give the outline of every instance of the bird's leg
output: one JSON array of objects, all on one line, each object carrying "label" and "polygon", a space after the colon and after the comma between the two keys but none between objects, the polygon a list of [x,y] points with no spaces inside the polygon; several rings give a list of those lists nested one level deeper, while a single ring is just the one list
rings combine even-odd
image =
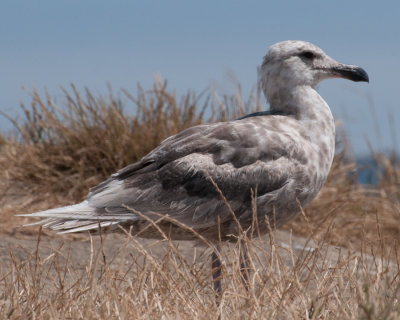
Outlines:
[{"label": "bird's leg", "polygon": [[249,292],[249,274],[250,270],[246,243],[243,241],[241,241],[240,246],[240,269],[242,282],[247,292],[248,290]]},{"label": "bird's leg", "polygon": [[216,303],[218,307],[219,306],[221,301],[222,295],[222,283],[221,285],[222,274],[221,261],[218,255],[214,250],[211,255],[212,268],[213,288],[215,292]]}]

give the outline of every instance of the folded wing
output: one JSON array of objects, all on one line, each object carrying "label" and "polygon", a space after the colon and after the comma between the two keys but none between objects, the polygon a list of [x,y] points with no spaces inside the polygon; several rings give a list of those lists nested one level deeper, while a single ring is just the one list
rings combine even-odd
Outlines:
[{"label": "folded wing", "polygon": [[86,201],[75,206],[54,209],[34,214],[35,216],[48,217],[41,222],[54,229],[74,232],[98,227],[99,222],[108,225],[121,222],[130,223],[144,218],[128,208],[132,208],[153,219],[160,218],[156,213],[169,216],[193,228],[206,228],[216,223],[218,216],[221,222],[230,218],[230,213],[220,193],[224,195],[238,218],[251,212],[252,189],[260,197],[275,199],[290,180],[301,168],[305,153],[304,149],[299,149],[294,137],[287,133],[281,134],[268,122],[280,120],[275,116],[261,116],[233,122],[226,122],[192,127],[163,141],[159,147],[155,149],[140,161],[123,168],[104,182],[91,189]]}]

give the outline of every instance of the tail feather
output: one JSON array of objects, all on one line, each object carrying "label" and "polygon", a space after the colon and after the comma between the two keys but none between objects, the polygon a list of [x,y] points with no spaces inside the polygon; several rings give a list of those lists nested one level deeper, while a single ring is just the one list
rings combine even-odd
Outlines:
[{"label": "tail feather", "polygon": [[86,200],[81,203],[74,205],[41,211],[29,214],[19,214],[16,216],[35,217],[45,218],[39,221],[25,225],[26,226],[30,226],[41,225],[47,228],[58,231],[58,233],[71,233],[97,229],[100,227],[108,227],[119,223],[137,219],[133,213],[126,210],[120,210],[116,213],[109,212],[103,208],[103,209],[92,207],[87,200]]},{"label": "tail feather", "polygon": [[73,233],[78,232],[94,230],[99,229],[99,227],[103,228],[117,225],[121,222],[119,221],[109,221],[105,222],[93,223],[78,227],[75,227],[65,230],[65,228],[62,229],[65,231],[60,231],[57,233],[62,234]]},{"label": "tail feather", "polygon": [[57,208],[42,211],[26,214],[17,214],[16,216],[34,217],[51,218],[72,218],[70,219],[76,218],[80,216],[85,216],[87,220],[87,218],[94,212],[94,208],[90,206],[87,200],[86,200],[78,204]]}]

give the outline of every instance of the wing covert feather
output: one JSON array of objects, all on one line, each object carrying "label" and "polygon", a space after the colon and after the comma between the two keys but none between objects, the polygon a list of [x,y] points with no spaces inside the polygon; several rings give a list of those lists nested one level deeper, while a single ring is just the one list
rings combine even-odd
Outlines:
[{"label": "wing covert feather", "polygon": [[[251,190],[257,190],[257,196],[271,197],[271,199],[287,185],[291,177],[296,174],[303,161],[304,151],[297,148],[298,143],[289,135],[281,136],[265,124],[265,119],[262,126],[256,119],[248,118],[234,124],[230,122],[202,125],[190,128],[165,140],[155,149],[140,161],[120,170],[107,181],[91,190],[89,198],[108,198],[103,195],[109,191],[113,193],[113,203],[102,202],[97,204],[109,210],[115,207],[121,208],[123,204],[145,213],[157,212],[168,215],[188,225],[205,226],[215,223],[217,215],[223,220],[231,215],[220,195],[211,182],[210,178],[217,184],[237,215],[247,212],[251,206]],[[117,182],[120,189],[117,197],[112,189]],[[292,154],[288,155],[288,149]]]}]

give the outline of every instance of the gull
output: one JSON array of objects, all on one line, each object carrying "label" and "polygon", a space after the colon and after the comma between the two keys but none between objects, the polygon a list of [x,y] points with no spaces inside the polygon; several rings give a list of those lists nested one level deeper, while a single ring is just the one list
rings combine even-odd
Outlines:
[{"label": "gull", "polygon": [[[369,82],[368,74],[360,67],[338,63],[316,46],[307,42],[289,40],[272,45],[263,60],[260,73],[261,87],[270,106],[270,111],[253,113],[233,121],[196,125],[166,139],[156,148],[140,160],[120,170],[105,181],[90,189],[86,200],[78,204],[24,215],[45,218],[36,223],[62,233],[78,232],[119,225],[148,238],[160,238],[162,233],[166,234],[173,240],[191,240],[200,237],[213,243],[237,238],[242,230],[251,230],[257,224],[257,233],[266,233],[271,227],[276,228],[292,219],[315,198],[328,176],[335,152],[335,123],[329,106],[314,88],[323,79],[338,78]],[[221,295],[221,263],[218,248],[212,252],[213,284],[218,305]],[[242,271],[247,265],[247,256],[245,251],[240,257]]]}]

